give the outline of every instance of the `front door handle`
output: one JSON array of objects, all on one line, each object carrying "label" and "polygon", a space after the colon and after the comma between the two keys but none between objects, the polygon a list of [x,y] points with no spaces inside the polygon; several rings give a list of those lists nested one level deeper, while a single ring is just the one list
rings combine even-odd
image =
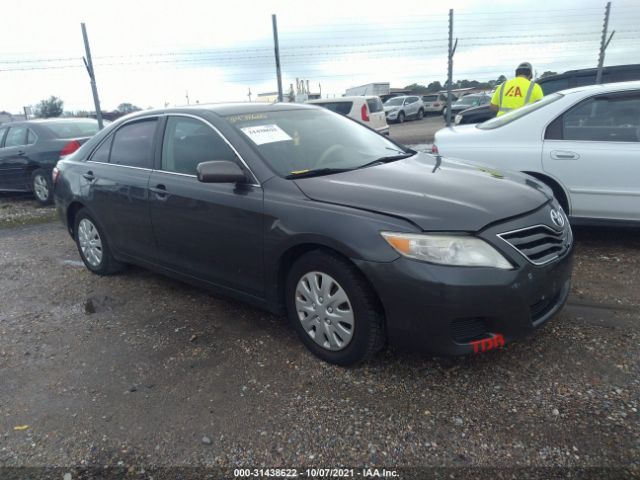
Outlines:
[{"label": "front door handle", "polygon": [[95,180],[95,177],[92,171],[88,171],[88,172],[82,175],[82,177],[89,181],[91,181]]},{"label": "front door handle", "polygon": [[24,156],[26,152],[23,150],[18,150],[17,153],[18,156]]},{"label": "front door handle", "polygon": [[550,155],[552,159],[561,160],[576,160],[580,158],[580,155],[575,152],[569,151],[558,150],[554,150],[550,152]]},{"label": "front door handle", "polygon": [[159,184],[154,187],[151,187],[150,190],[151,192],[155,193],[156,198],[160,200],[165,200],[167,197],[167,190],[165,185],[163,184]]}]

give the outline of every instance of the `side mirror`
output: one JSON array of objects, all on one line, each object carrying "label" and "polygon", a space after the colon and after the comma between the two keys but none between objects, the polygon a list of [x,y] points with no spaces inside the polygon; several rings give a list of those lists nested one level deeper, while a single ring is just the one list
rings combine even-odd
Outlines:
[{"label": "side mirror", "polygon": [[211,161],[203,162],[197,165],[198,181],[205,183],[238,183],[246,181],[246,175],[238,165],[234,162],[226,160],[221,160],[217,161]]}]

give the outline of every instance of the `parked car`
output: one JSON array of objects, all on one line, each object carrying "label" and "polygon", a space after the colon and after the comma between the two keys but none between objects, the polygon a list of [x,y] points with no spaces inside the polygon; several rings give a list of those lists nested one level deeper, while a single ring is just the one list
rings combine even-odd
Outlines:
[{"label": "parked car", "polygon": [[[490,104],[491,96],[482,92],[477,94],[468,94],[457,99],[451,106],[452,115],[455,119],[456,114],[471,107],[474,107],[482,105],[486,105]],[[443,108],[443,116],[446,116],[447,114],[446,108]]]},{"label": "parked car", "polygon": [[11,192],[32,192],[39,203],[46,204],[52,203],[51,172],[60,157],[72,153],[98,131],[97,121],[90,119],[49,119],[45,120],[32,120],[7,123],[0,126],[0,191]]},{"label": "parked car", "polygon": [[392,122],[403,123],[406,119],[413,118],[420,120],[424,117],[424,107],[420,97],[418,96],[412,95],[410,96],[400,96],[394,97],[386,101],[383,105],[387,120]]},{"label": "parked car", "polygon": [[481,123],[495,117],[497,112],[490,109],[490,102],[483,105],[468,108],[457,113],[454,118],[454,124],[457,125],[472,124]]},{"label": "parked car", "polygon": [[621,223],[640,222],[640,98],[640,81],[580,87],[545,96],[542,100],[478,125],[463,125],[437,131],[433,147],[441,154],[473,161],[490,163],[496,167],[526,172],[549,186],[565,210],[576,223]]},{"label": "parked car", "polygon": [[425,113],[442,113],[446,107],[447,99],[446,93],[436,93],[432,94],[423,95],[422,97]]},{"label": "parked car", "polygon": [[115,122],[57,165],[54,175],[57,211],[72,237],[87,268],[98,275],[116,272],[126,263],[137,264],[287,315],[302,341],[319,358],[344,366],[364,360],[387,343],[440,354],[466,354],[487,350],[532,333],[559,311],[568,295],[572,260],[571,229],[550,190],[529,177],[448,161],[434,155],[412,151],[347,118],[309,105],[247,103],[145,111]]},{"label": "parked car", "polygon": [[[597,69],[593,68],[588,69],[572,70],[556,75],[549,76],[536,80],[543,90],[544,94],[548,95],[555,92],[575,87],[595,84]],[[604,67],[603,70],[602,83],[611,83],[636,80],[640,80],[640,64],[633,64],[631,65],[623,65]],[[487,106],[483,106],[470,108],[459,113],[455,117],[455,124],[465,124],[480,123],[495,117],[497,112],[493,111]]]},{"label": "parked car", "polygon": [[389,127],[387,123],[382,102],[378,96],[350,96],[338,98],[310,100],[305,103],[307,103],[323,107],[335,112],[349,117],[371,128],[384,135],[389,135]]}]

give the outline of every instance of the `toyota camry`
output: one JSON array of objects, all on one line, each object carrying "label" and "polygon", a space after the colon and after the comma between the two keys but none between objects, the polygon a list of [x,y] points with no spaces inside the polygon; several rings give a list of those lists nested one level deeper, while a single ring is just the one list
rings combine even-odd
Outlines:
[{"label": "toyota camry", "polygon": [[88,270],[100,275],[116,273],[127,264],[136,264],[285,315],[307,348],[323,360],[344,366],[363,361],[388,344],[435,354],[477,354],[528,336],[560,311],[569,293],[572,264],[572,235],[568,220],[550,189],[530,176],[444,159],[439,156],[410,150],[350,119],[318,107],[289,104],[258,105],[246,103],[157,110],[137,113],[116,121],[58,163],[53,175],[56,207]]}]

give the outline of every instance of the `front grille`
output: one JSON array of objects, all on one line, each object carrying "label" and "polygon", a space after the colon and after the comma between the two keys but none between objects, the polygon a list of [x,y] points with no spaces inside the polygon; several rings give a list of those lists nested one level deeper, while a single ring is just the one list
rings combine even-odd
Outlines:
[{"label": "front grille", "polygon": [[571,230],[568,226],[561,231],[555,230],[545,225],[539,225],[504,233],[497,235],[514,248],[533,264],[538,265],[543,265],[559,257],[569,249],[572,241]]},{"label": "front grille", "polygon": [[484,318],[480,317],[471,317],[467,318],[462,318],[451,321],[451,333],[454,340],[458,343],[468,343],[472,341],[487,338],[489,337],[488,329]]}]

